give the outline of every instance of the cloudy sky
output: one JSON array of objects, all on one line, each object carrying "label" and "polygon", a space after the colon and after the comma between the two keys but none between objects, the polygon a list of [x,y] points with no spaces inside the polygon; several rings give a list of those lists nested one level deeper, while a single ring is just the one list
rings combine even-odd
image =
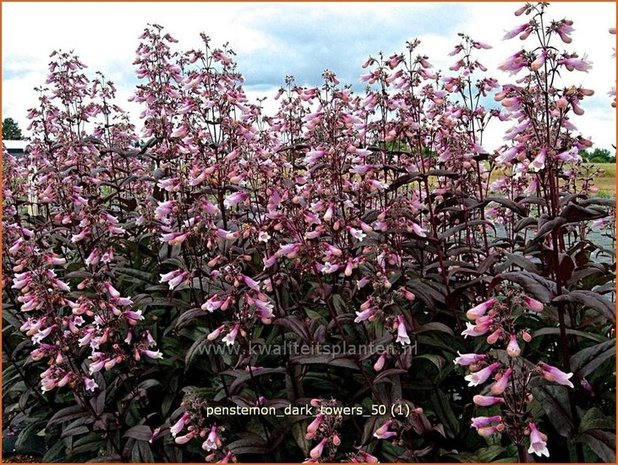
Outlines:
[{"label": "cloudy sky", "polygon": [[[228,42],[236,52],[240,70],[246,78],[246,90],[251,97],[267,96],[266,109],[273,108],[272,97],[287,75],[294,75],[300,84],[318,85],[325,67],[335,72],[342,83],[349,83],[360,89],[361,65],[369,55],[375,55],[380,51],[390,54],[404,50],[406,41],[419,37],[422,43],[420,51],[428,55],[436,68],[447,70],[453,59],[446,55],[457,42],[457,32],[464,32],[495,47],[481,54],[481,60],[499,81],[509,82],[510,77],[494,68],[522,46],[518,39],[502,41],[503,33],[525,21],[512,15],[518,3],[377,3],[178,3],[10,3],[2,4],[2,58],[3,64],[2,107],[3,117],[13,117],[24,129],[27,124],[25,117],[26,109],[36,104],[32,88],[44,82],[49,55],[54,49],[75,50],[92,72],[99,70],[116,83],[119,90],[119,104],[136,116],[139,110],[126,101],[136,83],[132,63],[140,34],[147,23],[161,23],[178,41],[181,49],[199,47],[199,32],[206,32],[217,45]],[[596,91],[595,96],[585,101],[586,114],[575,121],[585,137],[591,137],[597,146],[610,149],[616,143],[615,116],[607,93],[615,84],[615,60],[612,56],[615,39],[607,30],[615,24],[615,2],[585,2],[579,3],[554,3],[548,10],[553,19],[568,18],[574,20],[573,42],[567,49],[587,55],[594,68],[588,73],[566,73],[564,84],[581,84]],[[496,145],[500,142],[496,131],[487,145]]]}]

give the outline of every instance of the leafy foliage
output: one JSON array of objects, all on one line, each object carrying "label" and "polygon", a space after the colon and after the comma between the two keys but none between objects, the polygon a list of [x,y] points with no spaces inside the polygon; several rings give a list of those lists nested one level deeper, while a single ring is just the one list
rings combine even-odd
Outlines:
[{"label": "leafy foliage", "polygon": [[24,138],[22,134],[21,130],[16,122],[11,118],[5,118],[2,122],[2,140],[21,140]]}]

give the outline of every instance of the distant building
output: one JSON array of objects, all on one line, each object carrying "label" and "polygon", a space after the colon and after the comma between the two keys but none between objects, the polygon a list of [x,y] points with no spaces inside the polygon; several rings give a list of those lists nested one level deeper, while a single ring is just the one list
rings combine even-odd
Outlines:
[{"label": "distant building", "polygon": [[26,153],[26,146],[28,145],[28,141],[22,140],[3,140],[2,142],[7,149],[10,154],[16,158],[20,158],[22,156]]}]

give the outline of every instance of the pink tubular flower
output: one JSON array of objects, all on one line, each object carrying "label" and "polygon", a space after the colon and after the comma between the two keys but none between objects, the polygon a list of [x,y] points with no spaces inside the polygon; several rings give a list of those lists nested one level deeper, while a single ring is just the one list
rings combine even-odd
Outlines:
[{"label": "pink tubular flower", "polygon": [[330,274],[335,272],[339,270],[340,266],[341,265],[336,264],[332,264],[328,261],[324,263],[322,267],[320,267],[320,271],[325,274]]},{"label": "pink tubular flower", "polygon": [[221,333],[225,328],[225,325],[221,325],[210,333],[208,334],[207,339],[210,341],[212,341],[218,338]]},{"label": "pink tubular flower", "polygon": [[508,355],[513,358],[520,356],[521,350],[518,344],[516,335],[512,334],[510,337],[510,340],[506,350]]},{"label": "pink tubular flower", "polygon": [[167,242],[169,245],[174,246],[182,244],[189,236],[189,233],[173,232],[171,233],[164,234],[160,237],[162,237],[162,241]]},{"label": "pink tubular flower", "polygon": [[502,328],[497,328],[494,332],[487,336],[487,343],[492,345],[496,343],[500,338],[502,336],[503,330]]},{"label": "pink tubular flower", "polygon": [[157,220],[163,221],[165,222],[170,214],[178,203],[174,200],[164,202],[160,202],[155,210],[154,218]]},{"label": "pink tubular flower", "polygon": [[91,251],[91,252],[87,258],[86,257],[85,264],[88,266],[94,266],[98,264],[100,260],[100,251],[96,248]]},{"label": "pink tubular flower", "polygon": [[216,425],[213,425],[207,438],[202,445],[202,449],[208,451],[215,450],[221,447],[222,443],[218,433]]},{"label": "pink tubular flower", "polygon": [[563,19],[563,20],[555,24],[556,28],[555,28],[562,41],[567,44],[572,42],[572,39],[569,34],[570,34],[575,30],[572,26],[574,21]]},{"label": "pink tubular flower", "polygon": [[546,50],[543,50],[533,62],[531,63],[530,68],[535,71],[540,69],[544,64],[546,60],[547,54]]},{"label": "pink tubular flower", "polygon": [[40,331],[42,327],[46,320],[43,318],[36,320],[32,318],[28,318],[20,328],[21,331],[26,333],[27,336],[32,336]]},{"label": "pink tubular flower", "polygon": [[378,359],[375,363],[373,367],[376,372],[380,371],[383,369],[386,359],[386,353],[382,353]]},{"label": "pink tubular flower", "polygon": [[373,436],[378,439],[387,439],[389,438],[397,435],[397,433],[392,431],[388,431],[388,429],[393,422],[395,420],[389,419],[391,420],[386,421],[386,423],[380,427],[375,431]]},{"label": "pink tubular flower", "polygon": [[318,444],[318,445],[313,448],[310,452],[310,457],[313,459],[317,459],[321,457],[323,452],[323,450],[326,445],[328,441],[328,438],[323,438]]},{"label": "pink tubular flower", "polygon": [[513,30],[509,31],[504,35],[503,40],[507,40],[517,36],[529,28],[529,23],[525,23],[520,25],[513,29]]},{"label": "pink tubular flower", "polygon": [[546,442],[547,436],[538,430],[535,423],[532,422],[528,425],[530,429],[530,446],[527,452],[531,454],[533,453],[539,456],[546,455],[544,456],[549,457],[549,453]]},{"label": "pink tubular flower", "polygon": [[239,191],[232,194],[225,199],[224,202],[225,207],[229,208],[238,205],[238,204],[247,200],[249,196],[246,192]]},{"label": "pink tubular flower", "polygon": [[175,438],[175,443],[180,445],[188,443],[188,442],[196,436],[197,432],[196,431],[192,431],[187,434],[183,436],[179,436]]},{"label": "pink tubular flower", "polygon": [[94,362],[89,365],[89,371],[90,375],[91,375],[102,370],[108,360],[106,359],[100,359],[96,361],[92,361]]},{"label": "pink tubular flower", "polygon": [[83,378],[85,387],[86,390],[94,392],[97,387],[98,389],[98,385],[93,379],[86,377]]},{"label": "pink tubular flower", "polygon": [[304,160],[304,164],[308,166],[315,164],[315,163],[325,155],[325,151],[323,150],[312,150],[308,152],[307,152]]},{"label": "pink tubular flower", "polygon": [[406,345],[411,343],[411,342],[406,330],[405,321],[403,315],[398,315],[397,320],[397,335],[396,342],[401,343],[399,344]]},{"label": "pink tubular flower", "polygon": [[50,335],[53,330],[56,329],[56,325],[53,325],[48,327],[43,330],[39,331],[32,336],[32,342],[36,343],[37,344]]},{"label": "pink tubular flower", "polygon": [[330,203],[325,213],[322,218],[325,222],[329,222],[332,220],[334,212],[333,209],[333,205],[331,204]]},{"label": "pink tubular flower", "polygon": [[173,437],[176,437],[184,428],[187,421],[189,420],[190,416],[188,412],[185,412],[178,420],[170,429],[170,433],[171,433]]},{"label": "pink tubular flower", "polygon": [[414,233],[419,236],[422,237],[426,237],[426,235],[425,231],[421,226],[416,223],[412,223],[412,228]]},{"label": "pink tubular flower", "polygon": [[104,283],[104,288],[105,286],[106,290],[110,297],[114,298],[112,299],[117,299],[121,297],[121,295],[119,291],[113,287],[113,285],[108,281]]},{"label": "pink tubular flower", "polygon": [[527,65],[527,60],[524,51],[520,51],[509,57],[505,62],[498,66],[498,69],[508,72],[512,75],[516,74]]},{"label": "pink tubular flower", "polygon": [[484,322],[479,324],[473,325],[466,321],[466,329],[461,333],[465,338],[469,336],[474,337],[481,336],[485,334],[490,330],[490,326],[492,322],[491,320],[485,320]]},{"label": "pink tubular flower", "polygon": [[498,423],[502,422],[502,417],[498,415],[494,416],[488,417],[475,417],[471,419],[471,427],[477,429],[486,427],[494,423]]},{"label": "pink tubular flower", "polygon": [[45,254],[44,259],[46,263],[53,265],[63,265],[66,263],[66,259],[59,257],[57,254],[53,253],[47,253],[49,254]]},{"label": "pink tubular flower", "polygon": [[179,270],[175,270],[165,274],[161,274],[160,282],[163,283],[167,282],[170,290],[172,290],[186,280],[190,275],[190,273]]},{"label": "pink tubular flower", "polygon": [[584,378],[580,381],[580,385],[589,393],[591,397],[594,397],[595,395],[594,389],[590,382]]},{"label": "pink tubular flower", "polygon": [[499,395],[503,394],[507,386],[513,371],[513,368],[508,368],[501,376],[491,387],[490,392],[495,395]]},{"label": "pink tubular flower", "polygon": [[588,72],[588,70],[592,68],[591,63],[585,60],[585,58],[569,57],[571,58],[566,58],[558,60],[558,63],[565,66],[570,72],[575,70],[579,71]]},{"label": "pink tubular flower", "polygon": [[374,315],[376,311],[376,309],[372,307],[370,307],[366,309],[359,312],[358,310],[356,313],[357,317],[354,320],[355,323],[359,323],[366,320],[371,319]]},{"label": "pink tubular flower", "polygon": [[308,426],[306,432],[306,439],[310,440],[314,438],[315,434],[320,426],[322,424],[324,415],[322,414],[318,414],[318,415]]},{"label": "pink tubular flower", "polygon": [[469,382],[468,386],[472,387],[483,383],[488,380],[495,370],[499,368],[500,364],[497,362],[495,362],[480,371],[471,374],[465,377],[464,379]]},{"label": "pink tubular flower", "polygon": [[234,343],[240,329],[240,324],[236,323],[233,327],[231,331],[222,339],[222,342],[224,342],[229,346],[235,345],[234,344]]},{"label": "pink tubular flower", "polygon": [[172,138],[184,138],[188,133],[188,127],[184,124],[180,126],[170,134],[171,139]]},{"label": "pink tubular flower", "polygon": [[491,298],[486,301],[474,307],[466,312],[466,317],[471,320],[475,320],[480,317],[485,315],[485,313],[498,301],[494,298]]},{"label": "pink tubular flower", "polygon": [[491,436],[500,432],[504,430],[504,424],[502,423],[496,424],[498,425],[479,428],[478,427],[477,432],[480,436],[485,437]]},{"label": "pink tubular flower", "polygon": [[87,237],[90,233],[90,228],[86,227],[79,233],[72,236],[71,241],[75,243],[76,243],[82,240]]},{"label": "pink tubular flower", "polygon": [[221,307],[224,301],[218,294],[214,294],[216,295],[211,296],[208,300],[201,305],[201,309],[205,311],[213,312]]},{"label": "pink tubular flower", "polygon": [[68,292],[70,291],[70,288],[67,283],[57,279],[52,279],[51,281],[54,287],[58,289],[63,291]]},{"label": "pink tubular flower", "polygon": [[488,396],[479,395],[475,395],[473,398],[473,402],[477,405],[486,407],[487,406],[491,406],[499,403],[503,403],[504,399],[500,397]]},{"label": "pink tubular flower", "polygon": [[147,356],[148,358],[155,359],[161,359],[163,358],[163,354],[159,351],[154,351],[145,349],[141,349],[140,351],[139,349],[140,354]]},{"label": "pink tubular flower", "polygon": [[128,310],[122,313],[122,314],[124,318],[126,318],[128,323],[132,325],[136,325],[138,321],[140,321],[144,319],[143,315],[141,310],[136,311]]},{"label": "pink tubular flower", "polygon": [[535,312],[539,312],[543,311],[544,307],[544,305],[539,301],[535,299],[528,296],[523,296],[523,302],[526,307],[530,310]]},{"label": "pink tubular flower", "polygon": [[553,366],[547,364],[541,361],[538,365],[542,372],[543,377],[548,381],[556,383],[574,388],[573,383],[569,380],[573,375],[573,373],[566,373]]},{"label": "pink tubular flower", "polygon": [[251,289],[256,291],[260,291],[260,287],[258,282],[247,276],[243,275],[242,274],[242,279],[245,284]]},{"label": "pink tubular flower", "polygon": [[530,168],[534,171],[539,171],[545,168],[547,150],[544,146],[543,148],[530,164]]},{"label": "pink tubular flower", "polygon": [[289,260],[295,257],[300,249],[300,244],[296,243],[292,243],[290,244],[282,245],[279,249],[274,255],[278,257],[282,256],[286,256]]},{"label": "pink tubular flower", "polygon": [[517,10],[516,10],[514,14],[515,16],[519,16],[528,10],[528,8],[530,8],[529,4],[525,4],[525,5],[521,7]]},{"label": "pink tubular flower", "polygon": [[264,324],[268,324],[272,321],[273,315],[273,311],[274,307],[272,303],[268,301],[264,301],[259,299],[254,299],[253,303],[256,307],[258,316]]},{"label": "pink tubular flower", "polygon": [[175,177],[173,178],[169,178],[161,180],[157,183],[157,186],[169,192],[179,192],[182,186],[180,178]]},{"label": "pink tubular flower", "polygon": [[13,279],[13,284],[12,288],[22,290],[22,292],[26,292],[26,290],[30,284],[32,280],[32,272],[25,272],[23,273],[17,273]]},{"label": "pink tubular flower", "polygon": [[466,366],[485,360],[488,356],[484,354],[478,354],[472,353],[462,354],[459,352],[457,352],[459,356],[454,359],[454,364],[462,366]]}]

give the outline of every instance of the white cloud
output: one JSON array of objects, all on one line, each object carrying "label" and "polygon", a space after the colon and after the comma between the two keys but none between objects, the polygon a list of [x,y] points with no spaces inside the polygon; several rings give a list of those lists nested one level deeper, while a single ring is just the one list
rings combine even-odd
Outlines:
[{"label": "white cloud", "polygon": [[[346,81],[357,79],[362,71],[360,66],[366,57],[382,50],[388,54],[405,50],[405,41],[418,36],[422,42],[419,52],[427,54],[436,68],[446,69],[453,59],[446,55],[457,41],[456,32],[461,31],[495,47],[481,54],[481,60],[500,81],[513,80],[494,68],[522,46],[520,40],[502,41],[504,32],[526,20],[511,13],[518,5],[510,3],[318,3],[97,3],[11,3],[3,4],[2,27],[3,51],[3,115],[14,117],[24,128],[26,109],[37,102],[31,88],[44,82],[49,54],[54,49],[74,50],[92,70],[101,70],[118,85],[119,106],[129,109],[134,117],[140,110],[124,100],[132,93],[134,53],[140,33],[148,22],[161,24],[179,40],[182,50],[200,46],[199,32],[205,31],[217,45],[227,41],[238,54],[240,70],[245,74],[250,95],[270,94],[265,108],[273,108],[272,95],[287,74],[294,74],[306,81],[319,79],[323,66],[334,68]],[[615,82],[615,59],[610,57],[615,37],[606,32],[615,22],[615,3],[553,3],[548,11],[552,18],[569,17],[575,21],[574,43],[567,49],[587,52],[594,66],[590,73],[569,73],[565,78],[570,82],[595,89],[598,96],[583,104],[588,113],[577,121],[583,132],[605,147],[615,142],[615,116],[606,97],[607,107],[603,107],[604,98]]]},{"label": "white cloud", "polygon": [[[611,57],[615,44],[616,36],[609,34],[609,28],[615,26],[616,4],[607,2],[563,3],[555,2],[547,10],[549,18],[557,20],[565,18],[574,21],[573,43],[568,45],[560,42],[554,45],[561,51],[577,52],[581,56],[585,55],[594,65],[589,73],[575,72],[564,72],[559,86],[579,85],[595,90],[595,97],[583,101],[582,106],[586,111],[585,115],[573,118],[573,123],[578,127],[584,137],[589,137],[601,147],[609,148],[616,143],[615,110],[610,106],[611,100],[607,94],[611,88],[615,86],[616,78],[615,58]],[[471,5],[472,15],[465,25],[466,32],[476,39],[492,44],[494,48],[483,53],[486,57],[483,62],[500,82],[514,81],[506,73],[496,70],[496,66],[524,46],[529,49],[534,42],[532,37],[523,42],[519,39],[503,40],[504,33],[527,21],[527,16],[516,17],[512,13],[521,5],[509,3],[475,3]]]}]

